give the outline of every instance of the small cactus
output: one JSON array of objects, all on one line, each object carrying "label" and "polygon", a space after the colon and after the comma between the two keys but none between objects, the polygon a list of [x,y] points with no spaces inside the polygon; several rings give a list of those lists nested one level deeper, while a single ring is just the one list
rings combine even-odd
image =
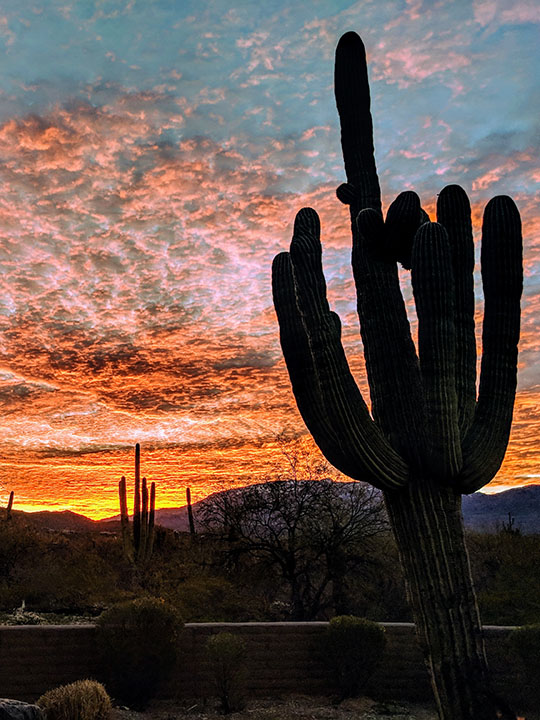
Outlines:
[{"label": "small cactus", "polygon": [[11,520],[12,516],[12,510],[14,498],[14,491],[11,491],[9,497],[8,503],[6,509],[6,519],[7,521]]},{"label": "small cactus", "polygon": [[195,530],[194,519],[191,501],[191,491],[188,486],[186,489],[186,496],[188,516],[190,534],[193,535],[195,534]]},{"label": "small cactus", "polygon": [[133,526],[133,532],[129,533],[129,518],[127,504],[126,477],[122,476],[119,485],[119,494],[122,538],[124,553],[128,560],[137,565],[144,565],[149,561],[153,550],[155,518],[155,482],[151,483],[149,494],[146,478],[140,479],[140,446],[137,442],[135,449],[135,480]]}]

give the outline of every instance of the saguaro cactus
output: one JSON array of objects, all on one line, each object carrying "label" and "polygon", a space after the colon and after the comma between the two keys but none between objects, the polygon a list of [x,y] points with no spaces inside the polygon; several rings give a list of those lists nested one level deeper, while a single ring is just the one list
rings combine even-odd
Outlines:
[{"label": "saguaro cactus", "polygon": [[[335,88],[347,182],[337,190],[338,198],[350,207],[353,244],[352,258],[361,331],[372,405],[371,415],[351,375],[341,344],[339,317],[328,308],[317,213],[307,207],[296,216],[290,252],[278,254],[273,263],[273,290],[282,347],[299,411],[327,460],[350,477],[367,481],[382,489],[404,571],[417,630],[429,668],[440,717],[444,720],[487,720],[516,717],[496,695],[491,686],[463,531],[460,497],[489,483],[501,465],[509,437],[515,392],[522,283],[522,249],[520,217],[514,202],[508,197],[496,197],[488,203],[483,216],[481,261],[484,294],[483,349],[478,397],[476,393],[473,275],[474,254],[469,199],[458,185],[447,186],[438,196],[437,223],[430,223],[415,192],[404,192],[393,202],[383,220],[379,185],[375,166],[366,60],[362,41],[354,32],[342,36],[336,51]],[[397,261],[410,268],[418,321],[418,353],[413,342],[398,278]]]},{"label": "saguaro cactus", "polygon": [[190,534],[193,535],[195,534],[195,528],[193,512],[191,500],[191,491],[188,486],[186,489],[186,498],[189,524]]},{"label": "saguaro cactus", "polygon": [[9,496],[8,503],[6,509],[6,519],[7,521],[11,520],[12,516],[12,510],[14,499],[14,491],[11,491]]},{"label": "saguaro cactus", "polygon": [[119,485],[119,493],[121,524],[124,553],[127,558],[135,564],[142,565],[149,561],[153,551],[155,508],[155,482],[151,483],[149,495],[146,478],[140,479],[140,446],[137,442],[135,449],[135,476],[134,499],[133,528],[132,535],[129,531],[129,518],[127,504],[126,477],[122,476]]}]

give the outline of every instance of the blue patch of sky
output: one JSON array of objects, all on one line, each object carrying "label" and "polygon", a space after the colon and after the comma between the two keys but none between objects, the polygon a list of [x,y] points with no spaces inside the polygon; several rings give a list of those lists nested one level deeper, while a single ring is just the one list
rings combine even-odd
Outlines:
[{"label": "blue patch of sky", "polygon": [[[238,136],[246,156],[259,154],[273,138],[296,140],[309,126],[328,125],[334,129],[330,136],[318,136],[301,148],[318,148],[323,164],[313,182],[336,174],[337,118],[332,95],[332,59],[335,42],[341,33],[354,27],[363,35],[372,56],[385,52],[374,48],[383,40],[386,50],[407,46],[414,51],[444,56],[453,49],[471,59],[469,66],[437,73],[420,80],[408,79],[409,87],[402,88],[390,78],[373,82],[377,155],[382,172],[392,161],[399,183],[406,174],[417,183],[433,173],[433,164],[391,157],[392,150],[407,148],[437,134],[422,129],[422,118],[430,116],[452,127],[446,147],[430,148],[442,160],[453,161],[458,153],[474,156],[485,142],[509,132],[512,139],[506,149],[524,149],[534,139],[539,107],[533,93],[538,58],[537,27],[522,25],[483,28],[473,20],[472,3],[423,2],[416,20],[406,14],[407,2],[308,1],[259,4],[248,0],[165,1],[51,2],[34,5],[6,0],[1,11],[6,19],[3,36],[0,120],[27,113],[46,114],[54,107],[82,100],[100,106],[125,93],[149,92],[163,86],[164,97],[155,101],[163,115],[180,110],[173,102],[177,97],[198,106],[180,130],[168,130],[160,139],[173,144],[183,137],[201,135],[223,144],[233,135]],[[207,104],[201,96],[201,89],[224,91],[224,100]],[[313,160],[297,152],[293,162],[308,169]],[[463,84],[463,94],[455,95],[450,82],[453,78]]]}]

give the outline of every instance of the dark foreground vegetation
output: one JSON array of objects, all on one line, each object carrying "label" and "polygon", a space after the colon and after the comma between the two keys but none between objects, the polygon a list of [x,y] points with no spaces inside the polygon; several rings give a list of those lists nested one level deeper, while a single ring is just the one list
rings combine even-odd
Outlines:
[{"label": "dark foreground vegetation", "polygon": [[[411,621],[394,540],[384,526],[368,537],[352,535],[330,558],[314,552],[313,545],[302,542],[302,535],[293,539],[295,543],[275,548],[235,535],[233,527],[227,533],[177,533],[157,527],[152,557],[147,567],[135,567],[124,556],[121,534],[80,533],[39,530],[17,515],[8,522],[0,521],[0,611],[5,619],[24,604],[25,611],[19,613],[20,622],[32,622],[31,613],[56,613],[74,616],[94,616],[113,603],[143,595],[163,598],[176,607],[184,621],[258,621],[327,619],[336,614],[350,613],[379,621]],[[519,625],[540,622],[540,535],[522,535],[510,528],[502,528],[498,533],[469,534],[468,539],[472,568],[484,624]]]}]

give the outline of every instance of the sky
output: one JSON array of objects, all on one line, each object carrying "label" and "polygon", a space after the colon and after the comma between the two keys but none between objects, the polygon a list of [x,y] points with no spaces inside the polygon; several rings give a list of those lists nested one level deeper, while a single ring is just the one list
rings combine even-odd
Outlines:
[{"label": "sky", "polygon": [[[355,307],[347,211],[335,198],[335,188],[345,180],[333,92],[333,56],[340,35],[352,29],[361,35],[368,51],[377,160],[385,208],[402,189],[416,189],[433,220],[436,195],[445,184],[460,183],[471,196],[478,248],[482,209],[494,194],[511,194],[521,211],[524,230],[525,276],[519,382],[513,431],[505,463],[488,490],[539,482],[539,338],[540,256],[538,190],[540,7],[535,0],[312,0],[256,2],[249,0],[2,0],[0,7],[0,505],[13,489],[18,509],[70,509],[97,518],[118,512],[117,483],[121,475],[133,478],[133,445],[142,443],[142,473],[156,482],[159,507],[183,505],[186,485],[196,500],[217,489],[258,480],[271,474],[279,449],[275,437],[281,432],[304,433],[281,354],[271,297],[270,272],[273,255],[287,248],[295,212],[309,204],[321,214],[325,265],[331,305],[341,316],[350,363],[368,399]],[[481,284],[477,277],[477,331],[481,330]]]}]

